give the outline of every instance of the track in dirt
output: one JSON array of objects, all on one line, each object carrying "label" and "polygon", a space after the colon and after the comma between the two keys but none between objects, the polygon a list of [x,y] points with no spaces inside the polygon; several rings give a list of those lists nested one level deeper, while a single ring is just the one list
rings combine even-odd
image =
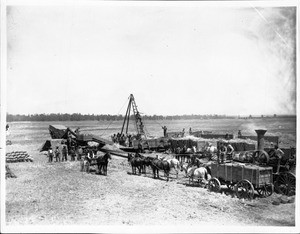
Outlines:
[{"label": "track in dirt", "polygon": [[[7,180],[6,220],[9,225],[24,224],[74,224],[107,225],[199,225],[203,224],[214,225],[284,225],[291,226],[295,224],[294,213],[294,204],[287,204],[279,206],[270,205],[271,199],[256,199],[251,202],[243,201],[226,194],[210,192],[198,186],[189,186],[186,178],[181,173],[178,181],[174,173],[170,176],[174,177],[167,183],[161,172],[161,179],[153,179],[150,173],[145,176],[131,175],[131,170],[126,159],[114,157],[108,166],[108,176],[103,176],[92,173],[79,172],[80,162],[48,163],[27,163],[11,164],[12,170],[18,174],[18,178]],[[282,217],[283,210],[286,215]]]}]

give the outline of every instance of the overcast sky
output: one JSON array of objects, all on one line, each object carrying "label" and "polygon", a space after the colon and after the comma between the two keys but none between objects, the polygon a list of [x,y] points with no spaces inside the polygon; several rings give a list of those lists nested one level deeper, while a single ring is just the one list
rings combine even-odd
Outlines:
[{"label": "overcast sky", "polygon": [[296,114],[296,9],[292,7],[252,7],[246,3],[241,7],[206,7],[200,4],[193,6],[165,2],[160,6],[145,6],[141,4],[124,6],[39,6],[11,6],[7,8],[8,71],[7,76],[7,111],[12,114],[61,113],[120,114],[125,114],[126,108],[124,104],[131,93],[135,96],[138,107],[145,114],[160,114],[164,115],[185,114],[225,114],[229,115],[268,114]]}]

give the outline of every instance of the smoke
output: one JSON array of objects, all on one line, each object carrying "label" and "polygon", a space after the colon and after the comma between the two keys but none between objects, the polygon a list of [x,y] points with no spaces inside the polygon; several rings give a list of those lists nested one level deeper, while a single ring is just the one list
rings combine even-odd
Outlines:
[{"label": "smoke", "polygon": [[296,7],[277,7],[275,8],[253,8],[257,16],[253,20],[248,34],[255,38],[261,51],[264,53],[264,57],[266,61],[266,68],[268,76],[267,89],[269,91],[270,99],[276,102],[276,113],[281,113],[296,114]]}]

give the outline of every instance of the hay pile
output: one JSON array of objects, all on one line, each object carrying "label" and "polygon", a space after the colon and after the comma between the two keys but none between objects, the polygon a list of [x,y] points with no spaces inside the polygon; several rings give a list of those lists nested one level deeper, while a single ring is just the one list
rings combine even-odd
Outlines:
[{"label": "hay pile", "polygon": [[25,151],[11,151],[13,152],[6,153],[6,161],[7,163],[24,162],[33,162],[33,158]]}]

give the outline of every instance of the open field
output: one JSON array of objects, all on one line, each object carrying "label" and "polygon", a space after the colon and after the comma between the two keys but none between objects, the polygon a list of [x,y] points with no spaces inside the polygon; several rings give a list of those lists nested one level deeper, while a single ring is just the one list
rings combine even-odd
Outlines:
[{"label": "open field", "polygon": [[[173,173],[171,181],[153,179],[149,169],[149,174],[140,176],[130,175],[131,169],[128,165],[127,160],[113,156],[108,166],[108,176],[94,174],[87,174],[79,171],[80,167],[79,162],[47,163],[46,156],[38,152],[38,149],[45,140],[50,138],[48,131],[49,122],[23,123],[10,123],[12,133],[7,137],[14,143],[7,147],[7,152],[19,150],[27,151],[34,159],[34,163],[14,163],[9,165],[13,172],[17,175],[17,179],[6,179],[6,221],[8,225],[28,224],[41,225],[53,224],[134,225],[206,225],[271,226],[295,226],[295,203],[282,204],[277,206],[271,204],[277,193],[266,199],[256,198],[251,202],[237,199],[223,186],[223,193],[215,193],[207,191],[207,189],[188,185],[188,181],[181,172],[178,181]],[[279,134],[286,145],[295,146],[296,138],[296,120],[271,119],[264,122],[257,120],[220,120],[172,121],[161,123],[168,126],[170,131],[178,131],[182,129],[191,127],[198,130],[226,131],[237,134],[237,129],[241,129],[245,134],[254,134],[254,129],[263,127],[268,129],[269,134]],[[111,129],[104,131],[109,123],[87,122],[60,123],[72,127],[78,126],[99,129],[90,132],[100,135],[105,131],[103,135],[107,137],[120,129],[121,122],[111,124]],[[147,122],[147,130],[154,135],[162,135],[162,130],[160,124]]]}]

